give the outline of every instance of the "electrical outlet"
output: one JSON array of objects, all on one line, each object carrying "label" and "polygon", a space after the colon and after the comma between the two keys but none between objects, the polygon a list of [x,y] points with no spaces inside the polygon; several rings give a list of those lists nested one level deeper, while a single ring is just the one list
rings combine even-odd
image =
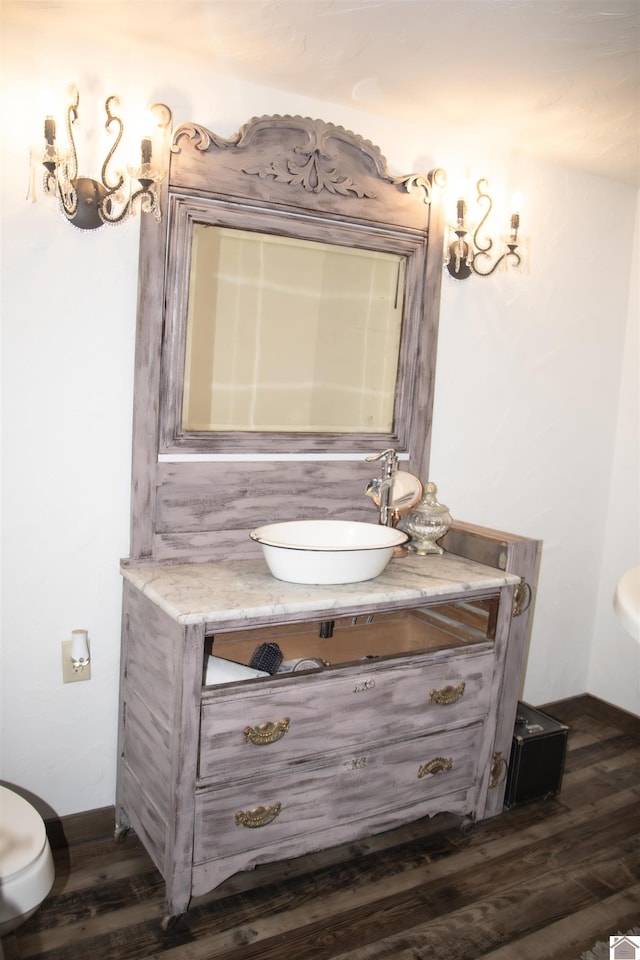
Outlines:
[{"label": "electrical outlet", "polygon": [[62,665],[63,683],[68,683],[91,680],[91,662],[87,663],[84,667],[75,668],[71,659],[71,652],[72,640],[66,640],[62,642]]}]

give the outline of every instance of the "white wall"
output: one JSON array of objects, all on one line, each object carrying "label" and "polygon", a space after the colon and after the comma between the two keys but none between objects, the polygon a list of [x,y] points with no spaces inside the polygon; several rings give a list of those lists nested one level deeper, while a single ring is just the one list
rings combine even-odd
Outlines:
[{"label": "white wall", "polygon": [[[594,627],[606,534],[610,536],[611,579],[622,572],[614,557],[617,550],[638,557],[637,520],[638,483],[629,478],[638,458],[638,437],[629,426],[623,431],[630,448],[620,447],[617,474],[627,472],[628,482],[618,493],[617,510],[628,519],[613,529],[607,518],[613,469],[626,328],[637,330],[638,313],[628,308],[633,236],[637,198],[629,188],[577,173],[537,164],[526,169],[527,225],[531,235],[531,263],[529,277],[501,277],[477,282],[472,299],[463,284],[445,286],[441,319],[431,472],[455,515],[544,540],[539,594],[524,694],[531,703],[542,703],[587,691],[602,694],[602,685],[589,686],[589,653]],[[640,714],[638,687],[630,687],[628,677],[637,677],[638,649],[630,640],[626,658],[603,665],[620,706]],[[618,629],[610,604],[598,623],[603,649]],[[634,383],[629,366],[628,393]]]},{"label": "white wall", "polygon": [[[615,437],[615,445],[607,512],[606,530],[602,546],[601,573],[597,596],[597,606],[592,635],[593,639],[588,680],[588,690],[603,699],[637,713],[640,699],[640,646],[618,623],[612,611],[612,599],[618,579],[628,569],[640,564],[640,303],[637,268],[632,275],[619,395],[619,412]],[[637,211],[631,263],[638,265],[640,261]]]},{"label": "white wall", "polygon": [[[304,113],[343,124],[380,145],[393,173],[424,171],[438,164],[456,170],[466,153],[474,158],[472,172],[524,193],[523,224],[531,239],[530,275],[444,283],[431,474],[456,517],[545,539],[541,581],[525,693],[535,703],[593,690],[624,691],[623,706],[640,714],[638,691],[625,682],[636,651],[618,637],[618,654],[589,675],[591,651],[604,650],[615,624],[596,604],[601,583],[612,579],[619,543],[632,555],[626,530],[607,526],[608,502],[615,481],[617,517],[631,511],[635,493],[624,485],[628,432],[618,411],[621,378],[630,393],[638,373],[623,366],[625,337],[632,339],[635,320],[628,305],[636,190],[564,169],[492,153],[490,145],[465,145],[464,131],[427,130],[292,95],[222,79],[168,59],[156,64],[140,50],[91,49],[6,24],[2,36],[4,137],[2,147],[3,504],[2,559],[2,778],[33,792],[47,809],[60,815],[107,805],[114,801],[120,604],[119,558],[127,554],[132,383],[136,293],[138,220],[91,235],[70,228],[44,198],[32,207],[25,202],[27,145],[40,141],[43,110],[39,92],[46,81],[60,99],[73,79],[81,89],[82,119],[98,121],[103,100],[112,90],[145,103],[161,100],[173,107],[175,123],[193,119],[227,136],[251,116],[263,113]],[[92,682],[62,685],[59,643],[80,626],[91,632]]]}]

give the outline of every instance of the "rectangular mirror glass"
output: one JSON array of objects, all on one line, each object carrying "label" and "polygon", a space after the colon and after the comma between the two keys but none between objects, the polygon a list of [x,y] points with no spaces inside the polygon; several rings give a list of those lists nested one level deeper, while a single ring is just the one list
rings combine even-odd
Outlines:
[{"label": "rectangular mirror glass", "polygon": [[391,433],[394,423],[407,257],[396,254],[237,229],[206,223],[193,223],[181,424],[184,432],[239,431],[314,433]]}]

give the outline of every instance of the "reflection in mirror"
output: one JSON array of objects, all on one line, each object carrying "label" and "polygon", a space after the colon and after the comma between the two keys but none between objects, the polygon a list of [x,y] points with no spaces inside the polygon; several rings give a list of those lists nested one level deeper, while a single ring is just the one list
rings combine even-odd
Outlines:
[{"label": "reflection in mirror", "polygon": [[399,255],[235,229],[200,222],[193,225],[182,413],[182,431],[266,431],[324,433],[390,433],[393,429],[405,283],[406,257]]}]

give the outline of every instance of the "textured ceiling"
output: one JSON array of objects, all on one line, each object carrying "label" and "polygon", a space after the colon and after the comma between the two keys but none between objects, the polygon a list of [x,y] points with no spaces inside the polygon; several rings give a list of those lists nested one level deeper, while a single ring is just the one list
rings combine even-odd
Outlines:
[{"label": "textured ceiling", "polygon": [[421,124],[434,122],[463,127],[498,145],[639,186],[640,0],[154,0],[50,2],[43,0],[3,1],[3,18],[94,36],[110,33],[171,59],[197,64],[240,79]]}]

